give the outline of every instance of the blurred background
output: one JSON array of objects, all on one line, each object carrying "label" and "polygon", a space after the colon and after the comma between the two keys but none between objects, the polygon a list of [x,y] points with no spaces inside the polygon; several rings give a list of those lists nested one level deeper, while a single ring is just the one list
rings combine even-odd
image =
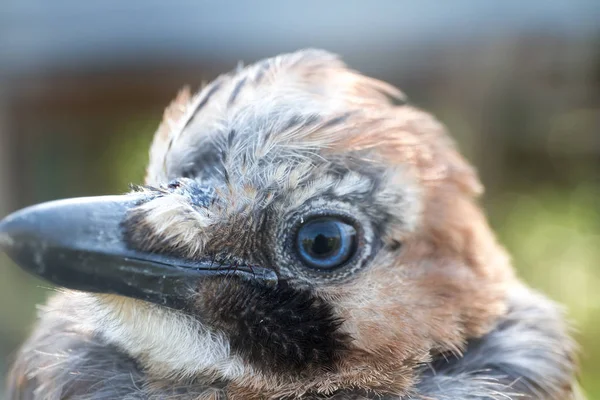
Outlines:
[{"label": "blurred background", "polygon": [[[451,130],[465,155],[476,165],[488,190],[482,200],[495,230],[511,254],[524,280],[566,306],[578,330],[578,339],[582,346],[582,383],[590,399],[600,399],[600,250],[600,0],[411,1],[255,1],[251,2],[155,1],[4,0],[0,2],[0,217],[29,204],[65,197],[127,192],[129,182],[142,182],[148,146],[165,107],[180,87],[190,83],[192,88],[234,68],[240,60],[249,63],[268,56],[307,47],[320,47],[339,53],[351,67],[399,86],[414,104],[434,112]],[[49,285],[26,275],[0,254],[0,376],[4,375],[14,351],[33,326],[36,308],[49,295]]]}]

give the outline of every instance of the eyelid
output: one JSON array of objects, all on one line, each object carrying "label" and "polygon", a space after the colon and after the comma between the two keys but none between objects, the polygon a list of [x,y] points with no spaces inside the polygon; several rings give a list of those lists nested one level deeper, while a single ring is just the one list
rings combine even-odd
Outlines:
[{"label": "eyelid", "polygon": [[[373,223],[368,214],[361,209],[360,204],[351,204],[336,198],[326,198],[320,197],[305,203],[301,206],[290,209],[274,234],[275,260],[279,265],[279,269],[281,276],[291,280],[312,284],[316,282],[333,283],[348,279],[360,270],[368,266],[368,263],[381,247],[381,241],[375,234]],[[342,267],[323,271],[308,267],[302,263],[298,256],[295,246],[296,235],[300,227],[312,219],[320,217],[333,217],[353,226],[356,231],[356,252],[350,261]]]}]

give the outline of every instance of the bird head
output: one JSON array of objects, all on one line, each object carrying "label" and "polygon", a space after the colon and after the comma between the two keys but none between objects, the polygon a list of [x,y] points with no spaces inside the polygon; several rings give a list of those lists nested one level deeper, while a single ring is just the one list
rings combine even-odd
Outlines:
[{"label": "bird head", "polygon": [[34,206],[10,215],[0,225],[0,244],[15,261],[30,272],[72,290],[70,301],[81,307],[94,332],[122,348],[154,376],[222,383],[234,398],[298,396],[307,393],[330,393],[350,387],[376,392],[408,393],[421,367],[438,355],[461,352],[467,339],[484,335],[505,308],[505,289],[513,274],[503,250],[498,245],[476,201],[482,189],[475,172],[457,151],[442,125],[427,113],[407,104],[403,94],[392,86],[350,70],[337,57],[324,51],[306,50],[269,59],[217,78],[195,95],[184,89],[167,109],[151,147],[146,183],[126,195],[66,200]]}]

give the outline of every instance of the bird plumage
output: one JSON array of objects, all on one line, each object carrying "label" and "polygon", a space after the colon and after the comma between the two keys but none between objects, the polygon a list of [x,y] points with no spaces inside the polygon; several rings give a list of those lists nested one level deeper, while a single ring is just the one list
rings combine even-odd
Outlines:
[{"label": "bird plumage", "polygon": [[[66,291],[54,297],[42,312],[37,329],[21,350],[9,382],[13,398],[57,399],[160,398],[191,399],[326,399],[493,399],[502,398],[563,399],[576,397],[574,347],[558,307],[519,283],[502,248],[497,243],[475,199],[483,190],[474,170],[459,154],[442,125],[427,113],[407,104],[404,95],[393,87],[348,69],[335,55],[319,50],[307,50],[271,58],[218,78],[194,95],[184,89],[168,108],[151,146],[146,185],[134,190],[140,199],[120,222],[125,243],[136,251],[230,268],[265,268],[278,274],[274,285],[235,276],[217,276],[189,284],[167,307],[117,295]],[[295,239],[306,221],[332,216],[356,230],[356,248],[348,260],[333,270],[310,268],[298,258]]]}]

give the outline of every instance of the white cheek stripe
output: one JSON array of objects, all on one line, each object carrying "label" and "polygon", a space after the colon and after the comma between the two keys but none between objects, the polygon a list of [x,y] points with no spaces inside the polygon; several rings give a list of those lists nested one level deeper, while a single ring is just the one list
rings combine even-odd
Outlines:
[{"label": "white cheek stripe", "polygon": [[109,342],[118,346],[126,351],[133,357],[141,361],[162,374],[186,377],[202,375],[218,376],[227,379],[235,380],[252,373],[239,356],[231,354],[229,342],[225,334],[211,330],[195,319],[172,310],[147,305],[138,301],[124,299],[128,311],[123,311],[119,304],[95,299],[94,326]]}]

